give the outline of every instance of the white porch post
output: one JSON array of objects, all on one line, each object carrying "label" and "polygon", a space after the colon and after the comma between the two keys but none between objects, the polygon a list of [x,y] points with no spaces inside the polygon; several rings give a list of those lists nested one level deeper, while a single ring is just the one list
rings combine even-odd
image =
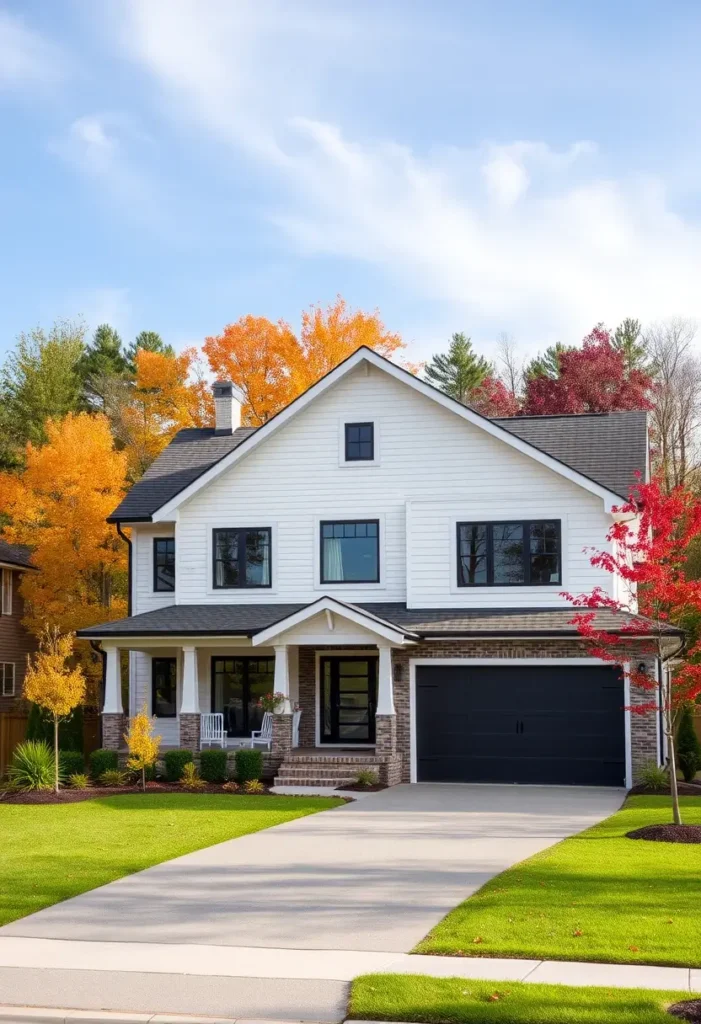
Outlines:
[{"label": "white porch post", "polygon": [[182,692],[180,714],[200,714],[199,697],[197,650],[194,646],[183,646]]},{"label": "white porch post", "polygon": [[286,713],[290,711],[290,671],[288,651],[288,645],[279,645],[274,647],[275,655],[274,678],[274,691],[285,695],[286,700],[282,711]]},{"label": "white porch post", "polygon": [[391,656],[391,648],[386,645],[379,645],[378,674],[378,697],[376,715],[395,715],[393,692]]},{"label": "white porch post", "polygon": [[116,647],[107,647],[106,652],[105,687],[103,714],[123,714],[121,687],[120,649]]}]

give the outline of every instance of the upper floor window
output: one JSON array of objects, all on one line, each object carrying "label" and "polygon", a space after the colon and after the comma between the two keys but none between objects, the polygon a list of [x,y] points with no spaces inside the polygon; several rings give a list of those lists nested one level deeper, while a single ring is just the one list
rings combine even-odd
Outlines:
[{"label": "upper floor window", "polygon": [[153,559],[154,569],[154,580],[153,589],[157,592],[172,592],[175,588],[175,538],[154,538],[154,555]]},{"label": "upper floor window", "polygon": [[320,523],[321,535],[321,583],[376,583],[380,582],[379,565],[379,519],[359,521],[324,521]]},{"label": "upper floor window", "polygon": [[0,663],[0,692],[3,697],[11,697],[15,696],[15,667],[14,663]]},{"label": "upper floor window", "polygon": [[345,461],[374,461],[374,425],[371,421],[362,423],[345,423]]},{"label": "upper floor window", "polygon": [[176,659],[172,657],[152,658],[152,714],[157,717],[176,717],[177,711],[177,682]]},{"label": "upper floor window", "polygon": [[4,567],[2,570],[1,593],[1,613],[8,616],[12,614],[13,594],[13,571]]},{"label": "upper floor window", "polygon": [[475,523],[457,523],[458,587],[478,586],[552,585],[561,583],[561,538],[560,521],[534,521]]},{"label": "upper floor window", "polygon": [[215,589],[252,588],[271,587],[271,528],[264,528],[218,528],[213,530],[213,585]]}]

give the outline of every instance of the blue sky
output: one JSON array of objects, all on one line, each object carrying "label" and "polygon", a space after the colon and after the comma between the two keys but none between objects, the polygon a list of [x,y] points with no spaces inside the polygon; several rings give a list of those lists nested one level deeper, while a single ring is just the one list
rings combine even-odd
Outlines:
[{"label": "blue sky", "polygon": [[576,341],[599,319],[613,325],[626,315],[649,321],[673,315],[701,317],[701,214],[699,172],[700,4],[676,2],[478,2],[438,0],[280,0],[0,0],[0,111],[3,155],[0,167],[0,354],[26,328],[64,316],[114,324],[127,342],[141,329],[157,330],[177,347],[198,342],[247,312],[297,324],[302,307],[341,294],[355,306],[380,309],[388,326],[402,333],[415,360],[443,347],[451,332],[464,329],[490,355],[501,332],[511,334],[524,355],[557,339]]}]

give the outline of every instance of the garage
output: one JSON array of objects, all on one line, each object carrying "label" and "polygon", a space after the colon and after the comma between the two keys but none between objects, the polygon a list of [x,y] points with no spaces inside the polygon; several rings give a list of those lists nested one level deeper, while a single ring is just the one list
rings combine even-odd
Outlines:
[{"label": "garage", "polygon": [[465,782],[623,786],[626,777],[624,686],[621,671],[613,667],[596,665],[515,665],[416,665],[416,739],[417,782]]}]

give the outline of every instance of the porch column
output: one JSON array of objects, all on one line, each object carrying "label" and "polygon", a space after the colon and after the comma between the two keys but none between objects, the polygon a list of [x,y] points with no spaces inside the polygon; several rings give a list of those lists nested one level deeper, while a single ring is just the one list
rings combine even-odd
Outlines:
[{"label": "porch column", "polygon": [[393,691],[391,648],[387,645],[378,645],[378,696],[375,721],[376,742],[375,746],[376,754],[382,760],[379,767],[380,781],[387,785],[394,785],[400,781],[401,771],[401,760],[397,753],[396,730],[396,718]]},{"label": "porch column", "polygon": [[273,715],[272,724],[271,761],[273,770],[276,771],[288,755],[292,748],[293,736],[293,718],[290,701],[290,677],[289,650],[287,645],[274,646],[275,654],[274,681],[274,692],[285,694],[285,702],[281,710]]},{"label": "porch column", "polygon": [[200,747],[200,717],[197,649],[193,646],[182,646],[182,693],[179,720],[180,742],[181,748],[198,751]]},{"label": "porch column", "polygon": [[104,748],[118,750],[123,743],[124,723],[124,717],[121,690],[121,672],[120,649],[116,647],[106,647],[105,672],[104,703],[102,715],[102,742]]}]

